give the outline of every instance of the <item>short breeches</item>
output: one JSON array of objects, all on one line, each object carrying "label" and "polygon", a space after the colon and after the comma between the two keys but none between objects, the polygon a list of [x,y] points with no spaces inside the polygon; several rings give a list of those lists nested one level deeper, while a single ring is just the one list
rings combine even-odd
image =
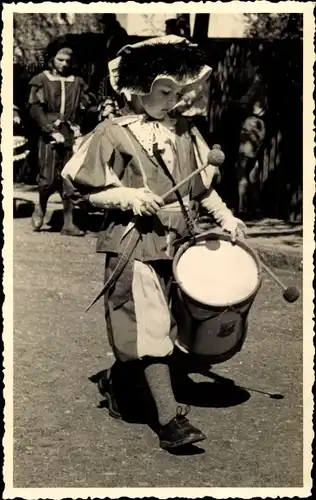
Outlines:
[{"label": "short breeches", "polygon": [[[145,356],[164,357],[172,353],[176,334],[176,324],[170,310],[170,302],[172,286],[172,265],[171,261],[142,262],[135,260],[128,263],[105,302],[107,329],[109,340],[116,358],[124,361],[142,358]],[[108,255],[106,261],[105,279],[107,279],[117,264],[117,257]]]}]

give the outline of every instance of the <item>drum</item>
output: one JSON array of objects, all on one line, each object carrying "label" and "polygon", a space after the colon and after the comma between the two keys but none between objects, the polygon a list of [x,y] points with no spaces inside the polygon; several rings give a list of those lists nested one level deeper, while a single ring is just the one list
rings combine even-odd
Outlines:
[{"label": "drum", "polygon": [[242,348],[247,332],[249,310],[261,285],[261,265],[256,253],[242,241],[232,243],[229,235],[215,233],[210,231],[197,236],[195,242],[188,242],[182,245],[176,253],[173,263],[173,273],[175,281],[175,292],[173,297],[172,310],[178,326],[178,336],[176,340],[176,346],[185,352],[193,355],[207,357],[210,364],[215,364],[228,360]]}]

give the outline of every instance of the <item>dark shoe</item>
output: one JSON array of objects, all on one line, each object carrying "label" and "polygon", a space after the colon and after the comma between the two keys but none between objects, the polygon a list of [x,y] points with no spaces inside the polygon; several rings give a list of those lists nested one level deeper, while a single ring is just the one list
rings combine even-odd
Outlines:
[{"label": "dark shoe", "polygon": [[98,389],[101,395],[107,399],[108,403],[108,407],[110,416],[117,419],[122,419],[122,416],[119,410],[118,405],[115,394],[114,395],[113,381],[109,370],[106,370],[104,376],[99,379],[98,384]]},{"label": "dark shoe", "polygon": [[33,227],[35,231],[39,231],[43,224],[45,214],[40,205],[38,204],[36,205],[31,218],[31,222]]},{"label": "dark shoe", "polygon": [[77,237],[81,237],[85,236],[85,232],[79,229],[77,226],[73,225],[74,226],[67,227],[63,227],[61,231],[61,234],[64,235]]},{"label": "dark shoe", "polygon": [[189,411],[188,407],[183,411],[183,407],[178,407],[176,416],[167,424],[161,427],[159,433],[160,447],[165,450],[172,449],[204,440],[206,437],[202,432],[190,424],[190,423],[186,417]]}]

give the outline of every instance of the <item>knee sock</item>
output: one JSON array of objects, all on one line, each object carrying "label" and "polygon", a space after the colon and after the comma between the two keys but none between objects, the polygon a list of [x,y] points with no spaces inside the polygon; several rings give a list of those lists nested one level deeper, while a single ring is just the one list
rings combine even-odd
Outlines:
[{"label": "knee sock", "polygon": [[68,227],[73,225],[73,207],[72,203],[68,200],[63,198],[64,221],[64,226]]},{"label": "knee sock", "polygon": [[145,376],[157,409],[159,423],[162,425],[166,424],[175,417],[177,408],[179,406],[174,396],[174,395],[171,383],[169,366],[163,359],[159,360],[150,358],[145,363],[144,370]]},{"label": "knee sock", "polygon": [[121,386],[123,387],[129,385],[127,384],[133,385],[137,379],[139,369],[139,365],[140,361],[139,360],[123,362],[118,360],[115,360],[114,364],[109,368],[107,376],[112,379],[116,386]]},{"label": "knee sock", "polygon": [[47,207],[49,196],[50,198],[50,193],[48,193],[40,191],[39,194],[39,204],[44,215],[45,215]]}]

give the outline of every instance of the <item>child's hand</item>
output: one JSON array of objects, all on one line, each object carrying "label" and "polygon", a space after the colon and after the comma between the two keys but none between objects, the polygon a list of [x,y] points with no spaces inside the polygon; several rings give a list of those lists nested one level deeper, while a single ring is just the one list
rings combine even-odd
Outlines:
[{"label": "child's hand", "polygon": [[133,188],[121,186],[122,187],[112,187],[99,192],[90,194],[89,199],[90,203],[95,206],[103,209],[112,208],[118,208],[124,211],[133,210],[134,215],[152,215],[156,213],[164,203],[161,197],[155,194],[147,188]]},{"label": "child's hand", "polygon": [[155,194],[147,188],[136,189],[135,197],[132,201],[133,210],[136,215],[152,215],[156,213],[164,203],[161,197]]},{"label": "child's hand", "polygon": [[231,241],[234,242],[236,241],[236,238],[244,239],[246,235],[247,231],[247,228],[243,221],[235,217],[233,217],[227,221],[222,225],[222,229],[225,231],[229,232],[231,235]]}]

